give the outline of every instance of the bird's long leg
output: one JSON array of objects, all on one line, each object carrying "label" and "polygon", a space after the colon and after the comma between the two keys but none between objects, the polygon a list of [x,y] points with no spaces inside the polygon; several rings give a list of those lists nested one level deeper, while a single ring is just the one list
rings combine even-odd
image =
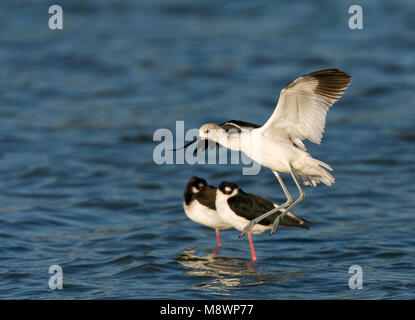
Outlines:
[{"label": "bird's long leg", "polygon": [[257,260],[256,253],[255,251],[253,242],[251,233],[249,232],[248,234],[250,246],[251,252],[251,261],[254,262]]},{"label": "bird's long leg", "polygon": [[292,208],[293,208],[305,198],[305,194],[301,186],[297,180],[292,170],[291,169],[291,174],[293,178],[300,193],[299,197],[282,212],[275,220],[272,227],[270,234],[271,235],[275,233],[279,225],[282,220]]},{"label": "bird's long leg", "polygon": [[217,245],[220,250],[222,248],[222,244],[221,241],[219,228],[215,228],[217,241]]},{"label": "bird's long leg", "polygon": [[292,197],[288,191],[288,190],[285,185],[282,179],[277,171],[273,171],[273,172],[276,176],[285,194],[287,199],[285,203],[282,206],[288,205],[292,203],[293,201]]},{"label": "bird's long leg", "polygon": [[255,225],[255,224],[283,208],[292,204],[293,202],[292,196],[291,196],[282,179],[277,171],[273,171],[277,178],[287,198],[286,202],[281,205],[254,219],[249,222],[245,227],[243,231],[238,237],[242,237],[246,234],[252,230]]}]

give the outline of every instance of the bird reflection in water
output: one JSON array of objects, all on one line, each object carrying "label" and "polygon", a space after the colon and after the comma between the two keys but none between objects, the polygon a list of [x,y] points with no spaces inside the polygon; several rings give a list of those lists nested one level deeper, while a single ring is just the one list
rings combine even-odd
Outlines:
[{"label": "bird reflection in water", "polygon": [[194,276],[205,277],[213,277],[213,279],[204,282],[195,286],[195,289],[209,290],[218,295],[232,295],[231,291],[246,286],[251,286],[260,285],[266,283],[278,283],[283,281],[288,278],[298,277],[299,273],[280,274],[276,277],[269,276],[270,274],[259,271],[254,267],[256,264],[249,260],[216,255],[214,251],[200,255],[196,254],[196,249],[185,249],[181,255],[176,259],[186,270],[186,274]]}]

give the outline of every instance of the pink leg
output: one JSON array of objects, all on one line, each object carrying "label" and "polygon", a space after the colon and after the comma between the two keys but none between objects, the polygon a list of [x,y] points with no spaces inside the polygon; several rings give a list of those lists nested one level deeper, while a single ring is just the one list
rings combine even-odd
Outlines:
[{"label": "pink leg", "polygon": [[222,245],[221,241],[219,228],[217,228],[215,229],[216,233],[217,243],[219,249],[223,248],[222,247]]},{"label": "pink leg", "polygon": [[253,273],[256,272],[253,266],[253,262],[254,263],[256,262],[251,260],[247,265],[248,271]]},{"label": "pink leg", "polygon": [[251,232],[248,232],[248,236],[251,250],[252,261],[255,262],[257,260],[255,251],[253,242]]}]

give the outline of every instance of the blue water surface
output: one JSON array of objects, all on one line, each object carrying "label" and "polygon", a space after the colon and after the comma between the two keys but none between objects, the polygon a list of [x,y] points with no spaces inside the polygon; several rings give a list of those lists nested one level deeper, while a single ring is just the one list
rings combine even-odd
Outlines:
[{"label": "blue water surface", "polygon": [[[415,295],[415,196],[415,104],[415,3],[411,0],[396,2],[384,0],[362,2],[363,30],[351,30],[348,25],[350,1],[288,1],[92,0],[60,1],[63,11],[63,30],[49,30],[48,25],[50,1],[23,1],[1,0],[0,9],[0,299],[413,299]],[[271,114],[283,85],[303,74],[325,68],[339,68],[351,74],[353,82],[343,97],[329,112],[322,145],[306,144],[310,154],[334,167],[336,182],[332,187],[305,188],[307,199],[293,211],[313,223],[310,229],[280,229],[272,238],[266,233],[254,236],[258,261],[251,265],[248,241],[235,230],[222,231],[223,249],[215,256],[215,231],[189,221],[181,208],[185,183],[194,174],[217,186],[222,180],[237,182],[244,190],[279,202],[284,200],[284,195],[273,174],[265,168],[256,176],[242,176],[242,164],[186,164],[156,165],[153,160],[153,150],[161,142],[153,140],[153,133],[160,127],[175,131],[176,121],[183,121],[186,131],[207,122],[219,123],[229,119],[238,119],[263,124]],[[49,267],[56,264],[63,268],[63,290],[49,289]],[[363,290],[349,289],[349,268],[357,264],[363,269]],[[288,175],[282,175],[294,195],[296,187]]]}]

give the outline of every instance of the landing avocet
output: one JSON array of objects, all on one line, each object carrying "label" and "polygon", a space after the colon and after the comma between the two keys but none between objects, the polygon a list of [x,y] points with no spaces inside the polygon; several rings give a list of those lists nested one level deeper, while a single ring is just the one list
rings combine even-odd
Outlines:
[{"label": "landing avocet", "polygon": [[[244,229],[241,236],[251,231],[255,224],[283,208],[283,213],[276,218],[270,233],[275,233],[281,220],[287,213],[305,198],[305,194],[298,181],[299,178],[304,185],[310,185],[314,187],[321,182],[329,186],[333,184],[336,179],[324,169],[332,171],[330,165],[311,157],[302,141],[306,139],[316,144],[320,144],[325,125],[326,115],[329,109],[343,94],[351,82],[350,75],[337,69],[328,69],[311,73],[300,77],[288,84],[282,89],[278,103],[272,115],[263,126],[237,121],[228,121],[220,125],[212,124],[205,124],[199,128],[199,137],[186,146],[201,140],[211,140],[229,149],[243,152],[256,162],[272,170],[276,176],[287,198],[286,202],[251,221]],[[290,173],[299,191],[299,196],[294,202],[278,172]],[[236,128],[237,132],[232,134],[228,133],[230,127]]]}]

